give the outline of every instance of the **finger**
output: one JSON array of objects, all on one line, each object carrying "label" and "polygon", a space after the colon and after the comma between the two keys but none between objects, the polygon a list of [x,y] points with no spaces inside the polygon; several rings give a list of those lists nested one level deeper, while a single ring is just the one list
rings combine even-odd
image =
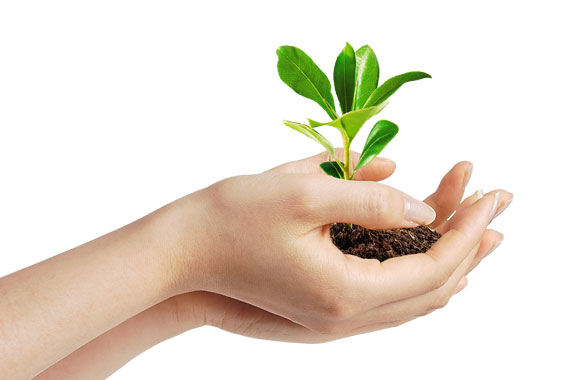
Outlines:
[{"label": "finger", "polygon": [[[404,280],[407,285],[408,294],[399,294],[398,300],[416,294],[422,294],[445,284],[458,267],[480,241],[488,224],[495,213],[501,193],[498,192],[492,195],[488,195],[479,200],[463,214],[453,218],[450,223],[450,228],[432,247],[426,254],[401,257],[386,261],[385,270],[398,282]],[[419,270],[421,273],[414,279],[410,274],[417,274]]]},{"label": "finger", "polygon": [[454,295],[460,292],[468,285],[468,281],[467,277],[464,276],[457,285],[453,293],[454,293]]},{"label": "finger", "polygon": [[[361,181],[381,181],[387,178],[393,174],[396,168],[395,162],[386,158],[377,157],[365,166],[357,171],[354,176],[354,180]],[[353,167],[357,164],[358,160],[351,160]]]},{"label": "finger", "polygon": [[[396,167],[396,163],[389,159],[376,157],[376,158],[364,167],[358,170],[354,175],[354,180],[361,181],[380,181],[385,179],[392,175]],[[350,151],[350,161],[351,173],[353,172],[358,163],[361,154],[354,151]],[[335,154],[338,159],[344,162],[344,152],[343,148],[335,148]],[[317,163],[317,167],[324,161],[334,161],[333,157],[327,152],[320,153],[324,156],[324,160]],[[319,173],[324,173],[321,171],[319,167]]]},{"label": "finger", "polygon": [[353,276],[351,284],[355,293],[359,293],[362,300],[376,306],[424,294],[439,288],[446,283],[457,269],[479,242],[495,209],[497,197],[488,195],[478,201],[463,214],[461,218],[454,217],[449,231],[438,240],[426,254],[408,255],[389,259],[381,263],[377,261],[347,258],[347,272],[357,273],[359,276]]},{"label": "finger", "polygon": [[[334,160],[328,151],[320,154],[300,160],[287,163],[276,167],[270,170],[274,172],[306,174],[321,174],[326,175],[320,167],[320,163]],[[354,179],[360,181],[380,181],[389,177],[395,170],[395,163],[389,159],[376,157],[372,162],[356,172]],[[351,171],[355,167],[360,157],[359,153],[352,151],[350,152],[351,162]],[[343,152],[342,148],[335,148],[336,157],[343,157]]]},{"label": "finger", "polygon": [[472,162],[464,161],[455,165],[442,179],[436,191],[425,200],[426,203],[433,207],[436,212],[437,216],[432,225],[435,227],[446,221],[449,217],[456,209],[460,203],[464,193],[465,188],[471,176],[473,167]]},{"label": "finger", "polygon": [[441,308],[447,304],[459,286],[479,248],[478,244],[471,249],[469,253],[449,278],[443,285],[424,294],[395,301],[372,308],[360,314],[351,321],[346,322],[356,326],[367,325],[380,322],[405,319],[420,315],[424,315],[436,309]]},{"label": "finger", "polygon": [[396,189],[386,185],[365,181],[345,181],[326,176],[311,175],[303,177],[295,175],[293,189],[283,189],[294,196],[292,202],[297,202],[308,218],[317,226],[338,222],[358,224],[370,229],[384,229],[402,227],[414,227],[420,224],[430,224],[435,217],[435,212],[430,206]]},{"label": "finger", "polygon": [[192,303],[185,299],[195,294],[203,294],[203,305],[198,304],[203,310],[205,324],[213,326],[233,333],[260,339],[291,342],[308,343],[317,343],[326,342],[370,331],[397,326],[414,318],[409,318],[404,320],[390,321],[379,323],[354,331],[348,331],[325,333],[316,331],[275,314],[247,303],[221,295],[207,292],[194,292],[175,297],[180,309],[177,313],[182,315],[191,314],[183,319],[196,318],[196,302]]},{"label": "finger", "polygon": [[471,272],[474,268],[478,266],[480,262],[497,248],[502,242],[504,238],[503,234],[497,231],[488,228],[485,232],[481,241],[480,247],[467,273],[467,274]]},{"label": "finger", "polygon": [[[493,219],[497,217],[501,213],[509,206],[513,198],[513,194],[503,189],[496,190],[486,193],[489,195],[495,196],[498,192],[501,194],[499,198],[497,209],[496,213]],[[476,201],[484,196],[482,190],[477,190],[474,194],[465,199],[459,206],[454,216],[461,217],[461,215],[465,213],[467,209],[473,205]],[[440,225],[436,229],[442,234],[448,231],[450,227],[450,221],[447,221]]]},{"label": "finger", "polygon": [[[196,318],[196,314],[203,314],[202,318],[205,324],[225,330],[233,333],[260,339],[292,342],[315,343],[329,341],[335,338],[325,336],[285,318],[245,302],[222,295],[208,292],[193,292],[174,297],[181,310],[177,311],[177,318],[186,314],[190,314],[188,318]],[[188,298],[197,297],[198,301],[189,302]]]}]

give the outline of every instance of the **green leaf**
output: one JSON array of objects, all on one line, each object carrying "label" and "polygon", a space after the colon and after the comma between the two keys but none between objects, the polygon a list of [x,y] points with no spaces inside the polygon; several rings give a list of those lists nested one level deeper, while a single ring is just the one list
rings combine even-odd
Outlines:
[{"label": "green leaf", "polygon": [[350,141],[354,138],[364,123],[384,109],[388,103],[388,101],[377,106],[365,108],[347,113],[339,118],[329,122],[323,123],[308,119],[309,125],[313,128],[325,125],[329,125],[346,132],[347,135]]},{"label": "green leaf", "polygon": [[339,179],[344,179],[344,174],[342,169],[339,163],[335,161],[329,161],[319,164],[322,169],[326,174]]},{"label": "green leaf", "polygon": [[345,47],[338,56],[334,68],[334,81],[335,89],[341,108],[343,114],[351,111],[354,98],[355,82],[355,68],[356,64],[355,53],[351,45],[347,42]]},{"label": "green leaf", "polygon": [[360,47],[356,52],[355,84],[354,99],[352,105],[352,110],[362,109],[371,93],[377,88],[379,76],[379,65],[374,51],[367,45]]},{"label": "green leaf", "polygon": [[387,120],[380,120],[373,127],[366,141],[358,163],[353,172],[363,167],[373,160],[393,138],[398,133],[398,129],[397,125]]},{"label": "green leaf", "polygon": [[304,124],[290,121],[283,121],[284,124],[301,133],[319,143],[330,153],[332,157],[336,160],[335,151],[334,153],[334,148],[331,142],[311,127]]},{"label": "green leaf", "polygon": [[381,103],[385,101],[400,88],[403,84],[407,82],[419,80],[425,78],[432,78],[429,74],[422,72],[409,72],[391,78],[385,81],[381,86],[374,90],[365,103],[363,107],[368,107],[376,105]]},{"label": "green leaf", "polygon": [[331,90],[331,84],[326,76],[308,55],[303,52],[302,50],[292,46],[281,46],[277,51],[278,60],[277,67],[280,78],[291,88],[297,93],[318,103],[327,113],[332,119],[336,119],[338,116],[335,109],[333,96]]}]

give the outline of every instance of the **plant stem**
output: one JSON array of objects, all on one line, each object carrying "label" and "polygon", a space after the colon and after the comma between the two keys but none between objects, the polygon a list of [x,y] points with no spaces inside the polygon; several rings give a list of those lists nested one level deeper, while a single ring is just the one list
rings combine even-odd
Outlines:
[{"label": "plant stem", "polygon": [[[343,131],[342,135],[343,139],[344,151],[344,165],[342,169],[343,169],[344,178],[345,180],[349,180],[351,179],[351,175],[350,171],[351,167],[350,158],[350,146],[351,142],[347,135]],[[352,223],[348,224],[349,229],[353,229]]]},{"label": "plant stem", "polygon": [[350,143],[351,143],[348,137],[345,133],[343,133],[344,155],[344,165],[342,169],[343,169],[344,179],[346,180],[350,180]]}]

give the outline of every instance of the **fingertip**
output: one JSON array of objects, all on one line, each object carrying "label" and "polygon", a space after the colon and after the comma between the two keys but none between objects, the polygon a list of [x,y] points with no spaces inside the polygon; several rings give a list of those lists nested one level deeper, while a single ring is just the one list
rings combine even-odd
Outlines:
[{"label": "fingertip", "polygon": [[473,168],[473,164],[472,162],[467,160],[464,160],[459,162],[454,166],[460,166],[460,167],[472,169]]},{"label": "fingertip", "polygon": [[473,165],[474,164],[470,161],[464,160],[456,163],[453,167],[454,168],[471,169],[472,169]]},{"label": "fingertip", "polygon": [[496,249],[500,246],[504,239],[504,235],[501,233],[497,231],[495,231],[498,236],[492,244],[490,248],[484,257],[488,256],[490,254]]},{"label": "fingertip", "polygon": [[463,184],[463,188],[465,188],[469,182],[471,178],[473,170],[473,164],[469,161],[463,161],[458,164],[459,166],[460,164],[463,168],[464,172]]},{"label": "fingertip", "polygon": [[393,160],[383,157],[376,157],[374,160],[374,161],[381,162],[386,165],[392,166],[395,167],[396,165],[396,164]]},{"label": "fingertip", "polygon": [[437,215],[435,210],[428,204],[415,199],[407,195],[404,195],[404,211],[403,215],[405,219],[411,222],[416,223],[422,225],[428,225],[432,223],[435,219]]},{"label": "fingertip", "polygon": [[492,235],[493,239],[502,241],[504,238],[504,234],[496,230],[492,229],[487,229],[486,232],[487,233],[491,235]]},{"label": "fingertip", "polygon": [[454,291],[454,294],[456,294],[463,290],[468,284],[468,280],[466,276],[463,276],[462,278],[457,285]]},{"label": "fingertip", "polygon": [[[496,215],[499,206],[499,202],[502,196],[503,192],[500,190],[486,193],[482,198],[477,200],[474,205],[476,210],[478,210],[474,212],[480,211],[478,205],[484,209],[486,209],[488,219],[487,223],[490,223]],[[481,210],[481,216],[484,216],[484,212]]]},{"label": "fingertip", "polygon": [[455,195],[460,194],[462,196],[465,188],[471,177],[472,171],[472,164],[468,161],[461,161],[453,166],[444,176],[440,182],[435,194],[441,194],[445,198],[451,198],[448,193],[450,192]]},{"label": "fingertip", "polygon": [[389,171],[391,175],[395,170],[396,168],[396,164],[393,160],[386,158],[380,157],[376,157],[372,162],[374,164],[379,167],[381,167],[387,172]]},{"label": "fingertip", "polygon": [[450,228],[463,231],[464,234],[478,240],[492,219],[495,207],[496,193],[486,193],[483,197],[473,202],[473,204],[457,213],[451,220]]},{"label": "fingertip", "polygon": [[488,249],[489,253],[493,251],[495,249],[503,242],[504,238],[504,234],[496,230],[491,229],[487,229],[486,234],[488,234],[490,242],[489,247]]},{"label": "fingertip", "polygon": [[396,163],[392,160],[387,158],[381,157],[377,157],[376,159],[387,163],[391,165],[395,168],[396,167]]},{"label": "fingertip", "polygon": [[393,174],[396,168],[396,163],[390,159],[377,157],[367,165],[362,168],[356,172],[355,176],[355,180],[366,181],[379,181],[383,180],[387,178]]},{"label": "fingertip", "polygon": [[380,165],[384,167],[384,174],[383,172],[384,179],[390,176],[395,172],[396,168],[396,164],[393,160],[386,158],[377,158],[377,159],[380,163]]},{"label": "fingertip", "polygon": [[497,208],[495,211],[493,218],[494,219],[497,217],[508,208],[512,201],[514,196],[515,195],[505,190],[501,190],[501,194],[500,199],[499,199]]},{"label": "fingertip", "polygon": [[469,161],[461,161],[456,164],[453,167],[448,173],[448,175],[455,179],[456,183],[463,188],[465,188],[469,182],[471,178],[473,169],[473,164]]},{"label": "fingertip", "polygon": [[477,200],[482,199],[484,195],[484,193],[482,189],[478,189],[474,194],[474,196],[475,196]]}]

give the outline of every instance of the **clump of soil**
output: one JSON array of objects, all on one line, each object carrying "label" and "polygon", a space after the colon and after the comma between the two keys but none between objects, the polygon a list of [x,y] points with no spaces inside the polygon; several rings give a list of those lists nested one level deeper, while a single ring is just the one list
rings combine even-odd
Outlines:
[{"label": "clump of soil", "polygon": [[428,226],[421,226],[413,228],[407,228],[387,230],[370,230],[354,224],[351,230],[347,224],[341,223],[330,224],[330,234],[332,241],[343,253],[357,256],[363,258],[373,258],[383,261],[389,258],[411,254],[422,253],[426,252],[442,236],[438,232]]}]

